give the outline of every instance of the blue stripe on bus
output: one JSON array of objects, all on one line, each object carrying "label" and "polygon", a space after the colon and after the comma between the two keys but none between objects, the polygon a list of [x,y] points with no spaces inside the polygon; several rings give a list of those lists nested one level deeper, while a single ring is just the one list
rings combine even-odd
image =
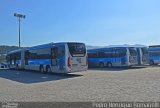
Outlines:
[{"label": "blue stripe on bus", "polygon": [[125,59],[125,61],[127,60],[124,58],[127,58],[125,57],[118,57],[116,58],[88,58],[88,61],[91,62],[121,62],[123,58],[124,59]]},{"label": "blue stripe on bus", "polygon": [[152,51],[160,51],[160,47],[157,48],[153,47],[154,48],[150,48],[147,50]]},{"label": "blue stripe on bus", "polygon": [[158,57],[149,57],[149,60],[160,60],[160,56]]},{"label": "blue stripe on bus", "polygon": [[16,60],[15,63],[17,64],[21,64],[21,60]]},{"label": "blue stripe on bus", "polygon": [[39,64],[44,65],[51,65],[51,59],[29,59],[28,62],[29,65],[41,65]]}]

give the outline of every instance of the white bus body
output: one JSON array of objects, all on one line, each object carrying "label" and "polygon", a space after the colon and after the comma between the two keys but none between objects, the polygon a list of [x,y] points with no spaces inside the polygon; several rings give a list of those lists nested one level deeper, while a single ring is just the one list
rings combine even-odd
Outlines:
[{"label": "white bus body", "polygon": [[[41,45],[36,46],[24,49],[25,50],[21,50],[9,52],[7,56],[8,60],[7,60],[10,67],[10,68],[23,69],[40,71],[45,73],[49,72],[58,73],[67,73],[72,72],[83,71],[87,70],[88,66],[87,61],[87,54],[85,44],[81,43],[73,42],[66,42],[62,43],[52,43]],[[16,58],[17,51],[19,53],[20,53],[19,57],[17,57],[19,59],[15,59],[13,64],[12,61],[14,60],[10,59],[13,54]]]},{"label": "white bus body", "polygon": [[120,67],[137,65],[138,64],[137,57],[137,53],[135,48],[129,47],[109,47],[105,48],[101,48],[88,50],[88,63],[89,67],[106,67],[104,66],[110,67],[115,66]]}]

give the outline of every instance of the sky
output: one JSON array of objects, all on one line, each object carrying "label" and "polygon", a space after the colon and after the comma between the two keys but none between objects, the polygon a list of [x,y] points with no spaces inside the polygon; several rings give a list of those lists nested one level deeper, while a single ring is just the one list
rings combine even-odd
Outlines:
[{"label": "sky", "polygon": [[154,45],[160,45],[160,0],[0,0],[0,45],[13,45],[18,46],[18,18],[14,17],[14,13],[26,14],[26,18],[21,20],[21,46],[33,46],[46,43],[55,42],[82,42],[87,45],[100,46],[114,45],[131,44]]}]

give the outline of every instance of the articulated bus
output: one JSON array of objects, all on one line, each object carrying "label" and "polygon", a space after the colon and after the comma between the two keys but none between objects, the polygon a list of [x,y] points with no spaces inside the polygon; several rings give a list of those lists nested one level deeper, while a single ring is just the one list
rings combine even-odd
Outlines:
[{"label": "articulated bus", "polygon": [[148,47],[136,47],[137,51],[138,59],[138,64],[141,65],[149,64],[149,56]]},{"label": "articulated bus", "polygon": [[136,48],[130,47],[108,47],[106,48],[101,48],[88,50],[88,66],[91,67],[113,67],[111,66],[122,67],[124,66],[128,67],[133,65],[137,65],[138,63],[137,57],[137,53]]},{"label": "articulated bus", "polygon": [[9,51],[6,57],[8,66],[10,69],[23,69],[24,65],[24,54],[25,52],[24,51],[26,50],[22,49],[17,49],[19,50],[15,50],[10,52]]},{"label": "articulated bus", "polygon": [[160,64],[160,46],[149,46],[149,51],[148,49],[149,53],[149,61],[150,65],[156,65]]},{"label": "articulated bus", "polygon": [[62,43],[52,43],[41,45],[36,46],[24,49],[13,51],[9,52],[7,55],[7,60],[10,68],[19,69],[34,70],[39,71],[45,73],[49,72],[58,73],[66,73],[79,71],[83,71],[87,70],[88,66],[87,57],[87,53],[86,48],[84,43],[70,42],[66,42]]}]

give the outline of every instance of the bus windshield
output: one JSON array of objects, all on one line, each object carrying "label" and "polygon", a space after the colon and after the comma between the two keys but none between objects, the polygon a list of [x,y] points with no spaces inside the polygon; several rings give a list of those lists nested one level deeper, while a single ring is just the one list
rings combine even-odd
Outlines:
[{"label": "bus windshield", "polygon": [[130,55],[133,56],[137,56],[137,51],[133,48],[129,48]]},{"label": "bus windshield", "polygon": [[85,56],[86,52],[85,44],[81,43],[67,43],[69,48],[69,51],[72,56]]}]

